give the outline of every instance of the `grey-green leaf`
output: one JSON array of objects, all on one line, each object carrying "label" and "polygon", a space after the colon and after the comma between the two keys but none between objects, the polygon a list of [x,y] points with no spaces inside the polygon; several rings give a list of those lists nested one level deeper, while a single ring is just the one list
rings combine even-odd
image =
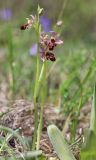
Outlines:
[{"label": "grey-green leaf", "polygon": [[57,154],[60,159],[61,160],[76,160],[74,156],[69,148],[69,147],[65,139],[64,138],[64,137],[59,129],[54,125],[49,125],[51,126],[48,126],[47,132],[48,130],[48,135],[53,146],[53,147]]},{"label": "grey-green leaf", "polygon": [[94,87],[93,97],[93,101],[92,105],[91,114],[90,126],[90,130],[94,132],[96,135],[96,84]]}]

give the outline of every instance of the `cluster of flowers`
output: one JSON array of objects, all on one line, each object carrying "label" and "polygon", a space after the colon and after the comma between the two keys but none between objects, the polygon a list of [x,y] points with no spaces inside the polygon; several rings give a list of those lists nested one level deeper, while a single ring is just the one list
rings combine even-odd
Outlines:
[{"label": "cluster of flowers", "polygon": [[[49,34],[43,33],[45,32],[41,33],[40,38],[39,47],[40,45],[40,56],[43,61],[47,60],[54,61],[56,60],[55,56],[53,52],[56,46],[63,43],[63,41],[59,39],[59,35],[57,35],[57,33],[53,31],[50,31]],[[30,28],[32,26],[33,26],[35,19],[36,18],[32,15],[31,14],[31,19],[27,18],[27,22],[26,24],[21,26],[21,30],[24,30]]]},{"label": "cluster of flowers", "polygon": [[41,58],[43,61],[46,60],[55,61],[56,60],[55,56],[53,52],[56,46],[63,43],[63,41],[59,39],[58,35],[55,33],[57,32],[51,31],[50,30],[49,35],[45,33],[42,33],[40,37],[40,52]]}]

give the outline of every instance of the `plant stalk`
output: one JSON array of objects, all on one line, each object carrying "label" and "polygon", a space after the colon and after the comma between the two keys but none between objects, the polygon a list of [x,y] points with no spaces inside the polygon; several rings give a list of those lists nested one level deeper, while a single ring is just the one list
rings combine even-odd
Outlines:
[{"label": "plant stalk", "polygon": [[[34,95],[33,99],[34,103],[34,132],[32,144],[32,150],[36,149],[35,148],[35,145],[37,137],[37,133],[38,123],[38,115],[37,102],[36,103],[37,99],[37,96],[38,84],[39,70],[40,65],[39,62],[39,44],[38,42],[38,47],[37,60],[37,64],[36,69],[37,67],[36,76],[35,87],[34,91]],[[39,37],[39,36],[38,35],[38,37]]]},{"label": "plant stalk", "polygon": [[44,105],[45,95],[45,86],[46,72],[46,61],[44,62],[43,63],[40,76],[39,79],[40,82],[41,80],[43,85],[42,88],[42,101],[40,115],[40,119],[37,132],[37,139],[36,150],[39,150],[40,142],[41,134],[42,130],[43,118]]},{"label": "plant stalk", "polygon": [[40,27],[40,20],[39,13],[37,13],[37,15],[38,19],[36,20],[38,20],[36,29],[37,35],[37,46],[38,44],[37,53],[37,63],[36,70],[37,68],[36,73],[36,77],[35,86],[33,99],[34,103],[34,133],[32,143],[32,150],[34,150],[36,146],[37,133],[38,123],[38,115],[37,100],[38,92],[39,80],[38,82],[39,76],[40,62],[39,57],[40,59],[39,54],[39,43],[41,30],[40,29],[41,25]]}]

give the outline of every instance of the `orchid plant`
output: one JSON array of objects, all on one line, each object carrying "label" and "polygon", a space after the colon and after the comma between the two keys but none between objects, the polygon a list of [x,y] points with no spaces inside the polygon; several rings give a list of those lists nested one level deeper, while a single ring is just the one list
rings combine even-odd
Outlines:
[{"label": "orchid plant", "polygon": [[[43,8],[40,8],[40,6],[38,6],[37,13],[38,14],[34,16],[32,15],[31,14],[31,18],[27,18],[27,23],[21,26],[21,30],[31,29],[29,28],[33,27],[35,29],[37,36],[37,47],[36,45],[37,51],[37,62],[36,79],[35,84],[33,102],[34,100],[34,128],[34,132],[32,144],[32,150],[36,149],[39,150],[40,140],[42,128],[42,124],[44,105],[44,99],[43,99],[41,104],[40,120],[38,125],[38,115],[37,100],[38,92],[41,85],[42,85],[42,89],[44,89],[44,84],[46,77],[46,61],[48,60],[53,62],[57,60],[56,59],[54,52],[54,48],[55,49],[57,45],[64,43],[62,42],[64,41],[60,40],[59,36],[56,32],[52,31],[49,31],[49,33],[46,33],[42,31],[42,27],[40,23],[40,16],[41,16],[43,12]],[[42,65],[41,72],[40,69],[40,58],[43,64]]]}]

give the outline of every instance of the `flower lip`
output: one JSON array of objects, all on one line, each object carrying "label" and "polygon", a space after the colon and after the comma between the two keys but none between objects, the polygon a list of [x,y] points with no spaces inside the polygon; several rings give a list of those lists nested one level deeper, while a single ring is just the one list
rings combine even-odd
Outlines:
[{"label": "flower lip", "polygon": [[55,43],[55,38],[53,37],[51,37],[51,42],[54,43]]},{"label": "flower lip", "polygon": [[20,29],[23,30],[27,29],[28,24],[27,24],[20,26]]},{"label": "flower lip", "polygon": [[46,59],[48,60],[55,61],[56,59],[53,53],[49,52],[47,52],[46,55]]},{"label": "flower lip", "polygon": [[51,43],[50,41],[48,44],[49,50],[53,50],[55,46],[53,45],[56,43]]}]

